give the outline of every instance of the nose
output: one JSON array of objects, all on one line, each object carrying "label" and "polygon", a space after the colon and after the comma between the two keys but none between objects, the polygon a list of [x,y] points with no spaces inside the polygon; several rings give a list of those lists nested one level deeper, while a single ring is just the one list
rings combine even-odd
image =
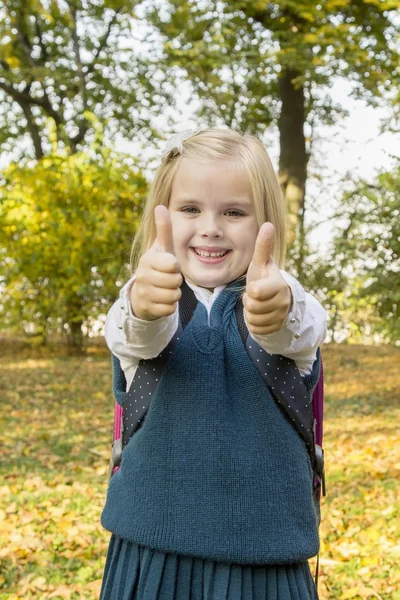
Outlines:
[{"label": "nose", "polygon": [[200,231],[201,237],[206,239],[215,238],[217,239],[223,237],[223,232],[220,224],[218,220],[212,215],[204,215],[204,216],[201,222],[201,226]]}]

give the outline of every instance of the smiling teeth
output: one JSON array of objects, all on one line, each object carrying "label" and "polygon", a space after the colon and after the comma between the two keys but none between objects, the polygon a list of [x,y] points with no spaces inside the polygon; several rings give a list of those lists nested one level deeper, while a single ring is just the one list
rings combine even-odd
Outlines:
[{"label": "smiling teeth", "polygon": [[203,257],[220,257],[224,256],[227,252],[227,249],[226,251],[218,252],[214,252],[210,253],[200,250],[194,249],[196,253],[197,254]]}]

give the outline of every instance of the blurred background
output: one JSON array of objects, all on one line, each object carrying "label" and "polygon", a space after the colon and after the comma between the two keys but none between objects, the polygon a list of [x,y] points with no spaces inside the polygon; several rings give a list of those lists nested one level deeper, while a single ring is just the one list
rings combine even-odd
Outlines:
[{"label": "blurred background", "polygon": [[2,447],[0,451],[0,600],[26,598],[97,598],[108,539],[98,522],[104,498],[113,419],[110,361],[102,336],[105,316],[129,275],[130,248],[162,146],[172,133],[190,128],[226,126],[258,135],[268,149],[287,197],[290,235],[286,269],[320,300],[328,314],[328,342],[323,349],[326,378],[325,442],[328,495],[322,505],[320,598],[400,600],[399,404],[400,274],[400,6],[398,0],[244,1],[174,0],[0,0],[0,371]]}]

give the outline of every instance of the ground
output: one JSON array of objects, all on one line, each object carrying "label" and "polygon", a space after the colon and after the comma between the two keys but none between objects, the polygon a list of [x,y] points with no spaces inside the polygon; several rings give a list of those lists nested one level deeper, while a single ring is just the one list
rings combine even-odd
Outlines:
[{"label": "ground", "polygon": [[[59,346],[32,350],[3,338],[0,365],[1,418],[0,533],[0,600],[65,598],[95,600],[98,596],[109,536],[100,526],[100,515],[104,501],[112,431],[113,405],[110,389],[110,358],[102,345],[91,345],[83,357],[71,357]],[[329,345],[323,348],[326,385],[326,401],[324,441],[327,473],[327,496],[322,502],[320,574],[320,600],[374,598],[385,600],[400,600],[400,493],[399,489],[400,461],[400,350],[390,346],[372,347]]]}]

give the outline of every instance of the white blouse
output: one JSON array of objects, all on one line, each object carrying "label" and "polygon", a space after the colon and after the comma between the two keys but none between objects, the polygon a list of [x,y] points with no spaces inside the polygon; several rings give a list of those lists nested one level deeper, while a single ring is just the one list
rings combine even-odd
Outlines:
[{"label": "white blouse", "polygon": [[[127,381],[127,390],[130,387],[140,360],[154,358],[168,345],[178,328],[179,316],[178,307],[172,315],[151,321],[146,321],[136,318],[132,313],[129,297],[129,292],[134,280],[133,276],[122,288],[118,299],[108,313],[105,325],[105,337],[111,352],[119,358]],[[322,344],[326,336],[326,313],[318,301],[303,289],[299,282],[285,271],[280,272],[291,289],[293,300],[292,307],[282,329],[272,334],[257,335],[250,333],[251,337],[265,350],[271,354],[279,354],[294,360],[302,376],[310,373],[315,360],[318,347]],[[209,316],[213,303],[225,286],[216,287],[213,292],[187,282],[198,300],[204,304]]]}]

